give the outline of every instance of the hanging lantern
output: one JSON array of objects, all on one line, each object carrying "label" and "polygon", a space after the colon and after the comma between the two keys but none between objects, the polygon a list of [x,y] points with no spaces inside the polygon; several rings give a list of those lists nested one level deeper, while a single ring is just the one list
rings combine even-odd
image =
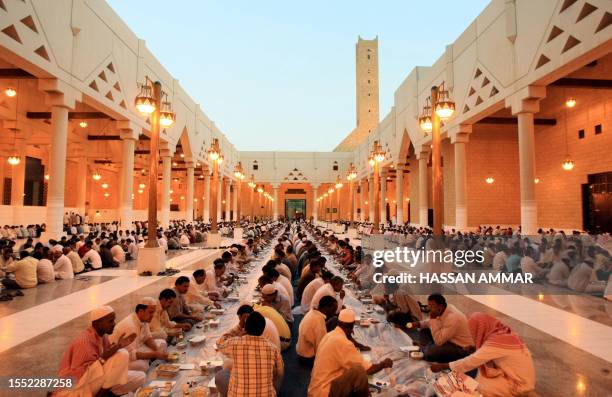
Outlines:
[{"label": "hanging lantern", "polygon": [[7,87],[4,92],[7,97],[11,97],[11,98],[16,96],[17,94],[17,92],[15,88],[11,87]]},{"label": "hanging lantern", "polygon": [[568,108],[572,108],[576,106],[577,102],[575,98],[573,97],[569,97],[566,101],[565,103]]},{"label": "hanging lantern", "polygon": [[567,171],[571,171],[574,167],[574,161],[570,159],[572,158],[567,157],[565,161],[563,161],[562,166],[563,169]]},{"label": "hanging lantern", "polygon": [[431,113],[430,98],[426,98],[426,104],[423,108],[423,110],[421,115],[418,120],[420,128],[426,133],[431,133],[433,128],[432,120],[431,117]]},{"label": "hanging lantern", "polygon": [[20,157],[14,155],[9,157],[8,158],[8,163],[13,166],[19,165],[21,161]]},{"label": "hanging lantern", "polygon": [[93,179],[97,181],[101,180],[102,177],[101,174],[97,171],[96,170],[92,176]]},{"label": "hanging lantern", "polygon": [[435,111],[438,116],[443,120],[450,118],[454,114],[455,108],[455,103],[450,98],[449,91],[444,89],[444,84],[442,84],[439,94],[438,100],[435,107]]},{"label": "hanging lantern", "polygon": [[144,116],[148,116],[154,112],[156,107],[155,103],[155,99],[152,93],[152,89],[148,81],[146,83],[141,85],[139,95],[135,99],[135,105],[139,112]]},{"label": "hanging lantern", "polygon": [[493,184],[494,182],[494,178],[492,177],[487,177],[485,180],[487,184]]},{"label": "hanging lantern", "polygon": [[[166,101],[161,103],[160,116],[160,125],[163,127],[170,127],[175,123],[176,119],[176,115],[172,110],[170,102]],[[185,157],[183,153],[181,153],[181,157]]]}]

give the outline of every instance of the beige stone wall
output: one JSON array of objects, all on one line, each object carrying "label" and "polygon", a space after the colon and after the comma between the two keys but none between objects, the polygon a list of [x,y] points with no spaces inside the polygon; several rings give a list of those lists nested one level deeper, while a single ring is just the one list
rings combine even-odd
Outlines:
[{"label": "beige stone wall", "polygon": [[[520,223],[520,201],[518,161],[518,141],[516,127],[484,125],[475,125],[466,148],[468,181],[467,188],[468,226],[473,227],[484,224],[489,225],[515,225]],[[485,179],[491,175],[495,180],[493,184],[486,184]]]},{"label": "beige stone wall", "polygon": [[[536,172],[540,181],[536,189],[538,204],[538,225],[545,227],[583,229],[581,185],[587,183],[587,176],[591,174],[612,171],[612,99],[607,90],[590,90],[588,95],[579,96],[577,106],[567,113],[567,140],[569,147],[569,153],[575,164],[573,171],[564,171],[561,166],[566,154],[565,110],[558,115],[558,124],[553,127],[539,129],[536,133]],[[553,94],[547,100],[563,103],[561,96]],[[594,130],[596,124],[601,124],[604,131],[599,135],[595,135]],[[578,132],[581,128],[585,130],[585,139],[578,139]]]}]

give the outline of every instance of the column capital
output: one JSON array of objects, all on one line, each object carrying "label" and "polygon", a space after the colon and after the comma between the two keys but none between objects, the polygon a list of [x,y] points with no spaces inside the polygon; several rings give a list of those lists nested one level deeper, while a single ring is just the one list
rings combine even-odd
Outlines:
[{"label": "column capital", "polygon": [[82,101],[82,96],[81,92],[77,90],[62,80],[54,78],[44,79],[38,79],[38,88],[47,94],[45,100],[46,104],[50,106],[65,107],[65,108],[74,109],[77,101]]},{"label": "column capital", "polygon": [[314,189],[318,189],[321,185],[320,183],[311,183],[311,187]]},{"label": "column capital", "polygon": [[115,123],[117,129],[119,130],[121,139],[123,140],[128,139],[134,140],[138,140],[142,129],[139,125],[130,120],[117,120]]},{"label": "column capital", "polygon": [[546,86],[541,86],[529,85],[517,91],[505,99],[505,106],[510,108],[513,115],[521,113],[535,113],[539,112],[539,101],[546,96]]},{"label": "column capital", "polygon": [[469,136],[472,132],[473,129],[471,124],[459,124],[448,129],[448,134],[450,138],[451,143],[453,144],[458,142],[463,143],[467,143],[469,140]]},{"label": "column capital", "polygon": [[189,169],[194,170],[194,165],[195,163],[191,161],[185,161],[185,169],[186,167],[189,171]]},{"label": "column capital", "polygon": [[423,147],[423,145],[419,151],[415,151],[417,160],[421,160],[423,159],[428,160],[430,152],[429,147]]},{"label": "column capital", "polygon": [[174,153],[169,149],[161,149],[159,150],[160,154],[160,158],[164,158],[165,157],[170,158],[172,157]]}]

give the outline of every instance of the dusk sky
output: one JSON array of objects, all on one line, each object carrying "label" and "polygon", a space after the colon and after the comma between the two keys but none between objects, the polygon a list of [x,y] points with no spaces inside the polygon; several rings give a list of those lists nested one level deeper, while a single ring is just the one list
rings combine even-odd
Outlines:
[{"label": "dusk sky", "polygon": [[288,1],[183,1],[151,0],[146,2],[118,0],[109,0],[110,4],[138,36],[146,41],[147,46],[239,150],[280,150],[303,151],[332,150],[355,126],[355,44],[359,35],[367,40],[379,36],[380,102],[381,119],[388,113],[393,103],[393,92],[415,66],[428,66],[443,54],[445,46],[455,40],[489,2],[484,0],[440,0],[435,3],[409,0],[377,2],[355,0],[294,2]]}]

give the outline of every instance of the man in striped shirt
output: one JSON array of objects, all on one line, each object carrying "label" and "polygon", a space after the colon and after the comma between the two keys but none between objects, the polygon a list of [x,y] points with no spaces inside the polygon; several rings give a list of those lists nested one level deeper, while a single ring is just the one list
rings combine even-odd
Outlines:
[{"label": "man in striped shirt", "polygon": [[279,350],[262,336],[266,323],[264,318],[259,312],[252,312],[246,320],[245,325],[246,335],[228,339],[219,345],[219,351],[233,361],[232,371],[226,370],[219,371],[215,378],[217,388],[222,397],[275,397],[282,382],[284,367]]}]

